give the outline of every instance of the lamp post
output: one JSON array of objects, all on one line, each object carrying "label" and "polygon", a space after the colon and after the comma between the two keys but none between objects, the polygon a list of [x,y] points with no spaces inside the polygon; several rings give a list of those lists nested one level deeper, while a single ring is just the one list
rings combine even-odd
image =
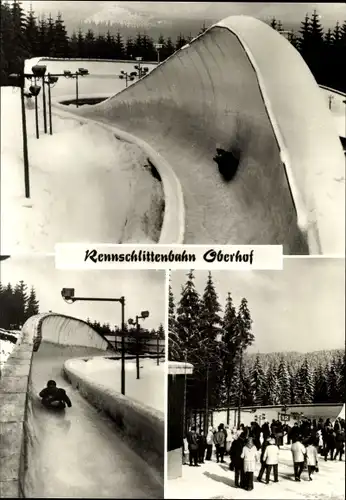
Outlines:
[{"label": "lamp post", "polygon": [[122,330],[121,353],[121,394],[125,396],[125,339],[124,335],[125,327],[125,297],[123,296],[116,298],[109,298],[87,297],[76,297],[74,288],[63,288],[61,291],[61,295],[66,302],[71,304],[77,301],[83,301],[114,302],[119,302],[121,305],[121,326]]},{"label": "lamp post", "polygon": [[52,125],[52,115],[51,96],[51,86],[57,83],[58,79],[58,77],[54,75],[48,74],[47,78],[44,82],[48,87],[48,106],[49,122],[49,126],[50,134],[51,136],[53,132]]},{"label": "lamp post", "polygon": [[136,78],[134,77],[138,74],[135,72],[133,72],[129,73],[122,70],[120,73],[119,78],[120,79],[125,79],[126,85],[126,89],[128,86],[128,81],[132,81]]},{"label": "lamp post", "polygon": [[243,348],[241,344],[240,349],[239,368],[239,378],[238,397],[238,414],[237,425],[238,429],[240,428],[241,418],[241,414],[242,394],[242,373],[243,353]]},{"label": "lamp post", "polygon": [[139,72],[137,73],[138,79],[139,79],[143,78],[141,77],[148,73],[149,69],[148,67],[142,67],[141,63],[142,59],[142,57],[136,57],[136,61],[139,63],[133,67]]},{"label": "lamp post", "polygon": [[127,322],[131,325],[135,324],[136,328],[136,378],[140,380],[140,373],[139,352],[139,337],[140,329],[139,320],[141,319],[145,319],[149,317],[149,311],[142,311],[140,315],[136,315],[135,323],[131,318]]},{"label": "lamp post", "polygon": [[157,63],[160,64],[160,51],[163,47],[163,44],[156,43],[155,46],[155,48],[157,52]]},{"label": "lamp post", "polygon": [[[38,64],[32,67],[32,71],[34,78],[34,86],[31,86],[30,89],[31,93],[35,96],[35,109],[36,131],[36,136],[39,140],[39,133],[38,112],[38,99],[37,99],[40,89],[40,88],[37,84],[37,79],[42,79],[43,85],[44,88],[44,78],[46,71],[46,66]],[[43,92],[43,103],[44,123],[44,127],[45,133],[47,132],[46,113],[45,98],[44,89]],[[31,89],[36,87],[37,91],[33,92]]]},{"label": "lamp post", "polygon": [[76,91],[76,106],[78,109],[79,105],[79,76],[83,77],[89,75],[89,71],[84,68],[80,68],[74,73],[68,70],[65,70],[63,75],[67,78],[71,78],[76,80],[76,85],[75,89]]}]

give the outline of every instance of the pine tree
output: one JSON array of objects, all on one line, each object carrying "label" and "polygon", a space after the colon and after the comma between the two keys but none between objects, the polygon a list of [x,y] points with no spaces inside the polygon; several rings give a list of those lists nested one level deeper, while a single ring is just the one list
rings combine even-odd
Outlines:
[{"label": "pine tree", "polygon": [[30,54],[30,57],[33,57],[39,53],[38,48],[39,50],[38,43],[38,28],[36,20],[35,14],[32,8],[32,4],[30,4],[30,8],[26,18],[25,29],[24,33],[27,44],[28,50]]},{"label": "pine tree", "polygon": [[338,375],[338,381],[337,388],[339,397],[339,401],[343,401],[344,400],[345,390],[345,353],[343,353],[339,358],[336,366]]},{"label": "pine tree", "polygon": [[185,351],[185,345],[180,338],[178,334],[177,329],[175,313],[175,303],[171,283],[169,283],[169,300],[168,323],[169,336],[168,343],[168,359],[172,361],[184,361]]},{"label": "pine tree", "polygon": [[91,59],[95,57],[95,39],[94,32],[90,29],[88,29],[87,33],[86,33],[84,41],[85,45],[85,54],[88,59]]},{"label": "pine tree", "polygon": [[332,359],[329,365],[327,377],[328,385],[328,402],[331,403],[339,403],[343,401],[339,399],[339,393],[338,388],[339,382],[338,377],[338,373],[336,361],[335,359]]},{"label": "pine tree", "polygon": [[47,24],[45,19],[43,15],[39,20],[38,27],[38,38],[39,52],[41,56],[46,56],[50,55],[48,50],[49,46],[47,39]]},{"label": "pine tree", "polygon": [[69,53],[71,58],[77,58],[78,56],[78,39],[77,35],[75,31],[73,31],[69,41]]},{"label": "pine tree", "polygon": [[292,404],[299,403],[297,395],[298,391],[298,385],[295,371],[291,365],[288,365],[288,370],[290,378],[290,403]]},{"label": "pine tree", "polygon": [[322,366],[320,363],[315,373],[314,394],[314,403],[328,403],[328,392],[327,371],[326,366]]},{"label": "pine tree", "polygon": [[301,24],[301,27],[299,31],[300,36],[299,39],[299,50],[306,62],[309,55],[310,49],[310,38],[311,30],[310,19],[308,14],[307,13],[304,20]]},{"label": "pine tree", "polygon": [[265,399],[266,385],[266,380],[265,375],[259,354],[258,356],[257,354],[255,362],[251,371],[251,376],[250,383],[251,381],[252,399],[254,405],[260,405],[264,404]]},{"label": "pine tree", "polygon": [[314,383],[313,385],[314,376],[309,364],[307,356],[305,358],[298,372],[298,391],[299,403],[302,404],[312,403],[314,394]]},{"label": "pine tree", "polygon": [[159,339],[164,340],[165,338],[165,332],[164,328],[162,324],[160,324],[157,331],[157,335]]},{"label": "pine tree", "polygon": [[242,298],[241,303],[239,307],[237,318],[237,326],[239,337],[239,346],[244,350],[252,344],[254,340],[254,336],[251,331],[252,327],[252,321],[250,312],[248,307],[248,303],[246,298]]},{"label": "pine tree", "polygon": [[286,361],[284,357],[282,357],[279,365],[278,372],[278,377],[280,389],[280,404],[288,405],[291,401],[290,384],[290,377]]},{"label": "pine tree", "polygon": [[171,38],[169,37],[168,37],[165,42],[163,49],[161,50],[162,60],[163,60],[172,55],[175,51],[175,49]]},{"label": "pine tree", "polygon": [[201,325],[200,334],[204,342],[203,346],[203,358],[205,362],[204,370],[208,380],[209,405],[216,406],[220,398],[220,390],[222,361],[219,342],[221,334],[221,318],[219,314],[221,308],[212,278],[211,272],[209,272],[201,304],[201,312],[200,317]]},{"label": "pine tree", "polygon": [[280,387],[278,378],[277,373],[277,369],[276,365],[273,361],[269,366],[266,375],[266,385],[267,389],[265,395],[266,405],[276,405],[280,404]]},{"label": "pine tree", "polygon": [[[237,312],[232,299],[231,293],[228,292],[222,325],[223,330],[222,337],[222,358],[224,378],[225,393],[225,402],[228,409],[232,401],[233,403],[235,394],[231,392],[232,387],[238,386],[239,380],[234,381],[237,376],[237,364],[238,348],[237,341],[238,337],[237,322]],[[228,414],[227,422],[229,419],[229,412]]]},{"label": "pine tree", "polygon": [[275,30],[277,30],[277,22],[275,17],[273,17],[270,23],[270,26]]},{"label": "pine tree", "polygon": [[34,287],[31,287],[30,293],[26,304],[26,308],[25,313],[26,319],[27,319],[34,315],[39,314],[39,302],[36,297],[36,293]]},{"label": "pine tree", "polygon": [[24,64],[24,60],[28,57],[29,53],[27,49],[27,44],[25,38],[25,16],[24,11],[22,7],[22,3],[18,0],[13,0],[10,8],[11,12],[12,21],[11,28],[12,31],[11,40],[12,45],[10,57],[11,71],[14,69],[16,73],[22,71]]},{"label": "pine tree", "polygon": [[126,41],[125,53],[126,59],[132,59],[135,57],[134,52],[135,54],[135,50],[134,43],[132,37],[128,37]]},{"label": "pine tree", "polygon": [[81,29],[82,28],[79,28],[77,36],[77,41],[78,57],[83,58],[85,57],[86,53],[86,47],[84,35]]},{"label": "pine tree", "polygon": [[119,59],[123,59],[125,56],[125,49],[123,39],[119,31],[117,33],[114,40],[114,58]]},{"label": "pine tree", "polygon": [[[180,33],[178,37],[177,38],[175,46],[175,50],[179,50],[179,49],[187,44],[187,41],[181,33]],[[164,42],[165,41],[161,42],[164,43]],[[160,41],[159,43],[161,43]]]},{"label": "pine tree", "polygon": [[55,28],[55,23],[53,18],[52,17],[51,13],[50,12],[49,16],[46,21],[45,26],[45,45],[44,49],[45,51],[45,55],[53,57],[58,57],[54,54],[56,54],[55,47],[55,35],[56,37]]},{"label": "pine tree", "polygon": [[25,321],[25,308],[27,299],[27,287],[23,281],[20,281],[14,288],[13,296],[15,308],[14,313],[13,323],[16,329],[17,329],[23,325]]},{"label": "pine tree", "polygon": [[55,57],[64,58],[68,57],[68,39],[66,30],[62,16],[59,12],[54,26],[53,49]]}]

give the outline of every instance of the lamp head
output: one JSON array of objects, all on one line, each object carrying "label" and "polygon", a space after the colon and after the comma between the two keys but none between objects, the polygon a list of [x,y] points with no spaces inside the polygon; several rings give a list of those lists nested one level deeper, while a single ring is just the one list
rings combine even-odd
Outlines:
[{"label": "lamp head", "polygon": [[141,312],[141,316],[144,320],[145,319],[149,317],[149,311],[143,311]]},{"label": "lamp head", "polygon": [[34,65],[32,68],[33,75],[36,77],[42,77],[45,75],[47,67],[45,66],[47,65],[41,65],[37,64],[39,65]]},{"label": "lamp head", "polygon": [[49,75],[48,80],[49,84],[53,84],[57,83],[58,79],[58,77]]},{"label": "lamp head", "polygon": [[41,88],[40,86],[36,85],[31,85],[29,88],[30,91],[33,96],[37,97],[39,95]]},{"label": "lamp head", "polygon": [[70,77],[72,76],[72,72],[69,70],[64,70],[63,73],[65,77]]},{"label": "lamp head", "polygon": [[67,301],[73,301],[75,293],[75,292],[74,288],[64,288],[61,290],[61,294],[64,300]]},{"label": "lamp head", "polygon": [[134,323],[134,320],[131,318],[128,319],[128,324],[131,325],[135,324]]}]

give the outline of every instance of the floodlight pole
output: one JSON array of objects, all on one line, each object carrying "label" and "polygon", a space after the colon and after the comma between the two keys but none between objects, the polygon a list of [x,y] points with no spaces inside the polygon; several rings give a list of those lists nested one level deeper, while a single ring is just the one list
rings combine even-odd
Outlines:
[{"label": "floodlight pole", "polygon": [[[37,93],[35,93],[35,113],[36,131],[36,138],[39,139],[39,130],[38,113],[38,104]],[[37,81],[37,79],[35,75],[34,80],[34,84],[36,87]]]},{"label": "floodlight pole", "polygon": [[26,117],[24,93],[24,81],[20,88],[21,96],[21,102],[22,124],[23,148],[24,173],[25,193],[25,198],[30,198],[30,191],[29,170],[28,149],[27,134]]},{"label": "floodlight pole", "polygon": [[140,329],[139,320],[139,316],[136,315],[136,379],[139,380],[140,378],[140,372],[139,353],[139,339]]},{"label": "floodlight pole", "polygon": [[79,105],[79,97],[78,80],[78,72],[75,73],[76,83],[76,106],[78,109]]},{"label": "floodlight pole", "polygon": [[77,301],[94,301],[107,302],[105,301],[112,302],[120,302],[121,306],[121,328],[122,332],[121,341],[121,394],[125,396],[125,338],[124,334],[125,330],[125,297],[123,296],[119,298],[109,298],[77,297],[73,296],[68,299],[73,303]]},{"label": "floodlight pole", "polygon": [[49,123],[50,135],[54,134],[53,133],[52,126],[52,116],[51,97],[51,89],[50,78],[50,74],[48,74],[48,83],[47,81],[48,87],[48,100],[49,118]]},{"label": "floodlight pole", "polygon": [[42,76],[42,89],[43,95],[42,93],[43,103],[43,111],[44,129],[44,133],[47,134],[47,114],[46,103],[45,84],[45,76]]}]

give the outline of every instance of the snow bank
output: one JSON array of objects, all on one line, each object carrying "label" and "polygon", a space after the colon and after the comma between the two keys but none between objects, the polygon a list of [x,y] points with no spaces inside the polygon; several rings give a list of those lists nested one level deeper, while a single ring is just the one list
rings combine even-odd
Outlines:
[{"label": "snow bank", "polygon": [[10,498],[23,497],[23,483],[26,455],[25,441],[26,425],[26,408],[27,394],[31,368],[34,344],[32,339],[27,339],[23,338],[19,344],[15,345],[3,368],[0,381],[0,440],[1,444],[0,483],[1,498]]},{"label": "snow bank", "polygon": [[22,331],[18,330],[5,330],[0,327],[0,374],[7,360],[13,351],[15,347],[20,345],[22,338]]},{"label": "snow bank", "polygon": [[2,222],[1,233],[2,253],[25,252],[53,252],[55,243],[73,241],[100,241],[112,243],[136,242],[143,243],[158,241],[161,229],[163,205],[163,194],[161,182],[153,177],[145,155],[139,147],[116,139],[113,134],[94,124],[81,124],[79,119],[53,116],[53,136],[42,134],[42,109],[39,110],[40,140],[35,138],[35,109],[27,109],[27,119],[31,199],[24,200],[24,181],[22,151],[20,93],[9,88],[1,88],[1,177]]},{"label": "snow bank", "polygon": [[[136,379],[136,359],[126,359],[125,367],[126,379],[126,396],[141,404],[164,413],[165,409],[164,403],[165,401],[164,393],[165,387],[165,367],[164,363],[157,365],[156,359],[144,358],[140,358],[140,380]],[[96,383],[106,388],[113,389],[120,393],[121,391],[121,361],[102,357],[93,357],[88,359],[74,360],[74,368],[81,376],[85,375],[89,377]]]},{"label": "snow bank", "polygon": [[71,359],[64,363],[64,371],[67,378],[74,388],[77,388],[81,394],[85,398],[96,407],[108,414],[114,421],[118,429],[142,457],[158,474],[163,480],[164,462],[164,417],[162,413],[120,394],[117,390],[94,381],[93,377],[81,372],[80,367],[80,361]]}]

